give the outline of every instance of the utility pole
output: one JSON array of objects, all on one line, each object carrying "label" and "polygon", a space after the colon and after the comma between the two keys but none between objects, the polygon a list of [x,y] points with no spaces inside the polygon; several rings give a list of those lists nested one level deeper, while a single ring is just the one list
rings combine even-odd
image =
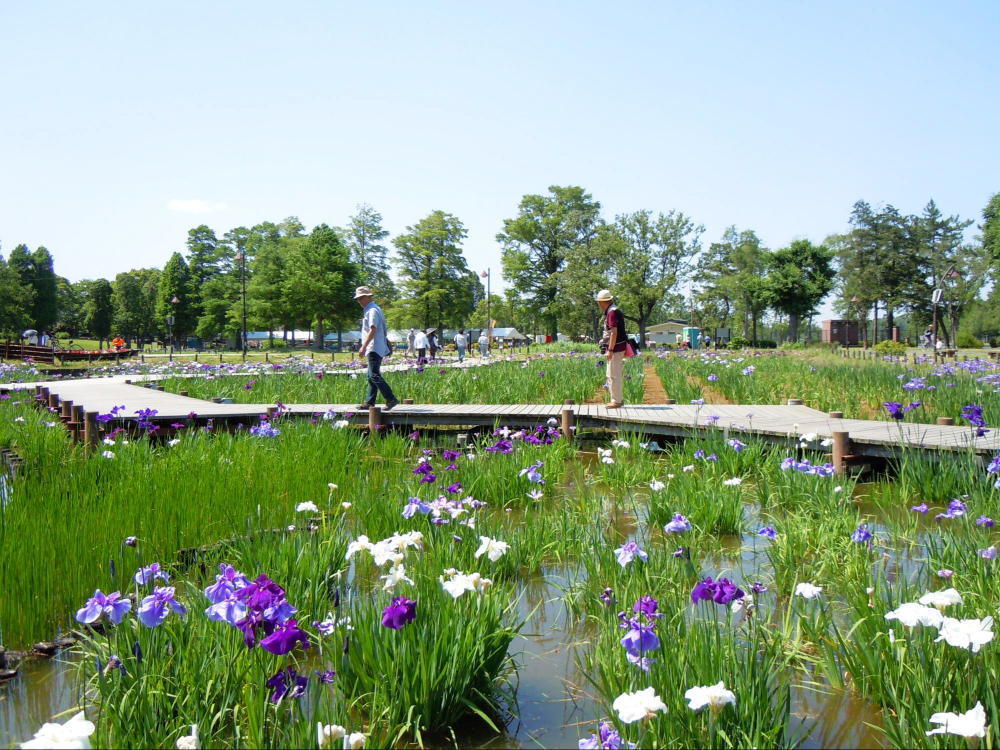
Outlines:
[{"label": "utility pole", "polygon": [[241,280],[242,314],[242,353],[244,361],[247,355],[248,336],[247,327],[247,303],[246,280],[246,252],[241,250],[235,258],[240,262]]}]

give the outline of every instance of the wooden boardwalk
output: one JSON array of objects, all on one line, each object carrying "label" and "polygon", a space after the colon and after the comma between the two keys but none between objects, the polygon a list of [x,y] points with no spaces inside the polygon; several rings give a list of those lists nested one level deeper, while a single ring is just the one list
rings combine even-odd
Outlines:
[{"label": "wooden boardwalk", "polygon": [[[1000,429],[976,439],[970,427],[837,418],[803,405],[729,405],[701,404],[628,405],[616,410],[600,405],[528,404],[402,404],[389,412],[358,411],[355,404],[290,404],[286,413],[303,417],[330,413],[353,424],[379,424],[409,428],[424,426],[487,426],[532,427],[553,418],[561,425],[573,425],[577,430],[598,429],[639,432],[652,436],[688,437],[696,433],[720,432],[727,438],[751,435],[792,445],[794,437],[814,433],[818,440],[834,437],[834,433],[848,433],[852,455],[889,457],[898,454],[903,446],[932,452],[969,451],[985,456],[1000,453]],[[154,421],[165,425],[197,415],[197,420],[251,421],[276,408],[274,404],[226,404],[191,398],[125,382],[123,377],[0,385],[0,390],[48,388],[48,394],[91,413],[109,413],[114,406],[124,406],[122,421],[135,420],[138,410],[156,409]]]}]

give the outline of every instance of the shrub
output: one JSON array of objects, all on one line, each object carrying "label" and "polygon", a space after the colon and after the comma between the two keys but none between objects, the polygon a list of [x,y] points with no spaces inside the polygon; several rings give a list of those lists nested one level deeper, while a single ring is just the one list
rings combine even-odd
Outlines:
[{"label": "shrub", "polygon": [[968,332],[959,332],[957,336],[957,346],[964,348],[980,348],[984,346],[984,342]]},{"label": "shrub", "polygon": [[801,342],[793,341],[788,341],[781,344],[779,348],[783,350],[801,350],[806,348],[806,345]]},{"label": "shrub", "polygon": [[897,356],[905,355],[907,348],[906,343],[890,340],[884,340],[874,346],[874,351],[882,355]]},{"label": "shrub", "polygon": [[740,349],[745,348],[750,346],[750,341],[744,337],[740,336],[734,336],[729,340],[728,348],[733,349]]},{"label": "shrub", "polygon": [[270,340],[264,340],[259,347],[263,350],[280,350],[286,349],[290,346],[286,340],[279,338],[275,338]]},{"label": "shrub", "polygon": [[765,349],[777,349],[777,344],[775,340],[769,340],[759,339],[753,343],[754,348]]}]

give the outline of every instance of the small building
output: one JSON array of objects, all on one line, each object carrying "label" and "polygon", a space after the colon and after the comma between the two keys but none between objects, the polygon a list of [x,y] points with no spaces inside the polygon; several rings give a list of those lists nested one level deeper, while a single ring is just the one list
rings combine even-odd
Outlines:
[{"label": "small building", "polygon": [[851,321],[840,319],[822,320],[822,343],[837,343],[843,346],[856,346],[860,344],[860,331],[857,321]]},{"label": "small building", "polygon": [[647,342],[654,345],[675,345],[683,339],[683,333],[685,329],[690,327],[688,321],[669,319],[667,321],[654,325],[646,327],[646,334]]}]

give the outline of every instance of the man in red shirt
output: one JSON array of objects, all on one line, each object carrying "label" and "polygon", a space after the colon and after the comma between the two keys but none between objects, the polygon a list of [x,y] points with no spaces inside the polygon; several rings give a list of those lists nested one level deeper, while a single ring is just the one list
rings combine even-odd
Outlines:
[{"label": "man in red shirt", "polygon": [[604,331],[601,341],[601,349],[604,353],[607,361],[606,374],[612,400],[607,404],[607,408],[620,408],[623,403],[623,365],[627,343],[624,320],[624,316],[614,303],[614,298],[609,290],[601,290],[596,296],[596,300],[599,306],[604,313]]}]

